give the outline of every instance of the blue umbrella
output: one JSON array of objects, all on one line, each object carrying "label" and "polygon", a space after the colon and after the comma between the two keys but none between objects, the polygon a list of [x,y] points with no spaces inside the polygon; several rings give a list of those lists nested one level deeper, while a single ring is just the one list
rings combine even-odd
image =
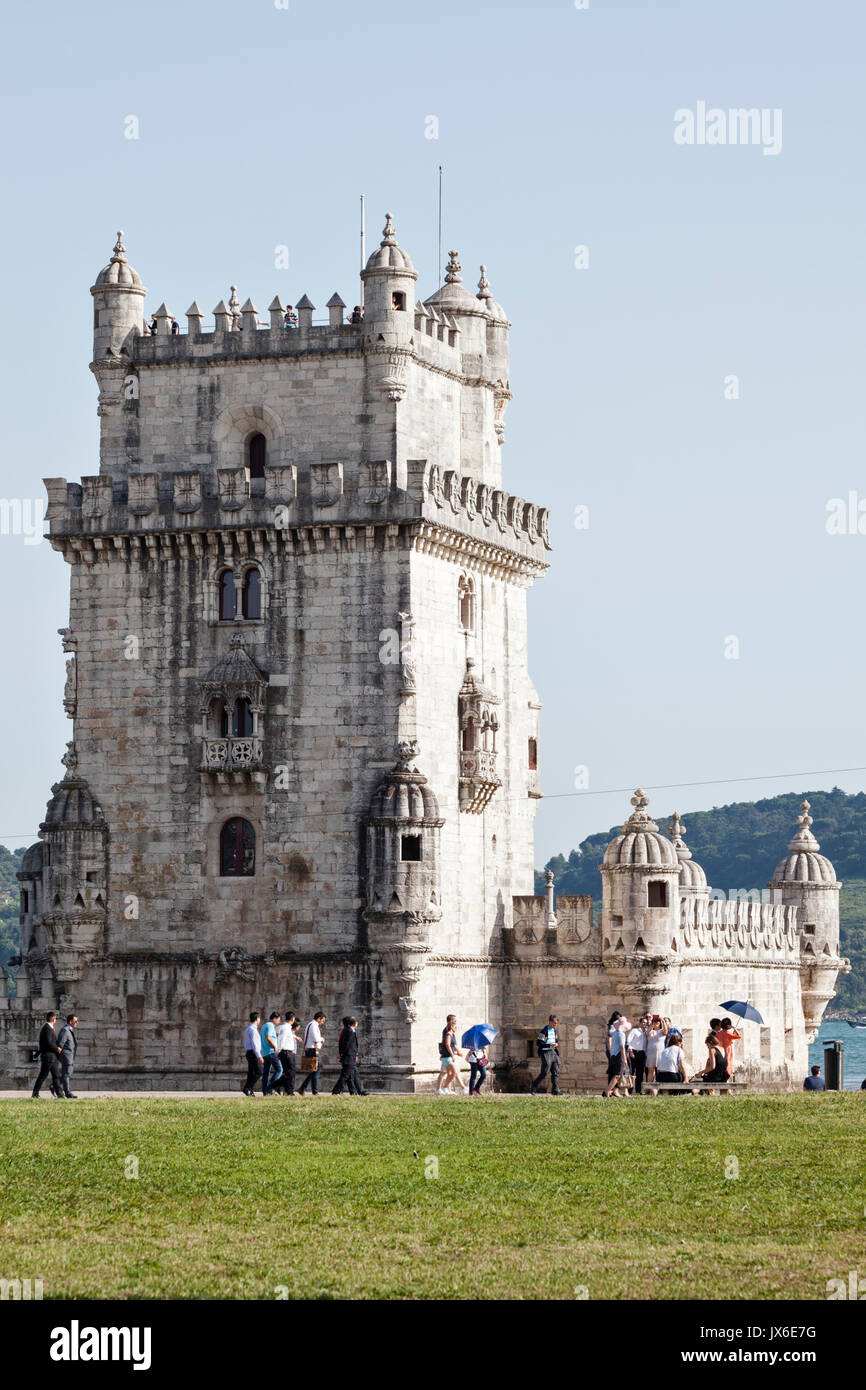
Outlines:
[{"label": "blue umbrella", "polygon": [[471,1049],[481,1048],[491,1043],[498,1034],[498,1030],[489,1023],[485,1023],[472,1027],[463,1034],[461,1040],[461,1046]]},{"label": "blue umbrella", "polygon": [[732,1000],[724,1003],[720,1006],[723,1010],[739,1016],[745,1020],[763,1024],[764,1020],[758,1011],[747,1002],[737,1001]]}]

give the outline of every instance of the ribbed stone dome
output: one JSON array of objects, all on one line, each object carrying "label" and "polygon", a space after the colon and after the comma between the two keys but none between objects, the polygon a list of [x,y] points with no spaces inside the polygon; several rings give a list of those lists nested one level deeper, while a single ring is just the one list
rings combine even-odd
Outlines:
[{"label": "ribbed stone dome", "polygon": [[417,744],[400,744],[398,764],[378,786],[371,800],[368,818],[370,822],[385,821],[440,821],[438,800],[424,777],[416,767],[410,769],[410,763],[417,754]]},{"label": "ribbed stone dome", "polygon": [[110,263],[102,269],[97,277],[94,288],[106,287],[143,288],[141,279],[135,270],[127,263],[125,248],[123,244],[123,232],[119,230],[117,240]]},{"label": "ribbed stone dome", "polygon": [[676,867],[678,863],[677,854],[671,841],[659,831],[658,827],[645,810],[649,800],[639,787],[631,800],[634,810],[618,836],[609,843],[604,855],[603,864],[604,868],[649,866],[656,867]]},{"label": "ribbed stone dome", "polygon": [[43,865],[43,842],[37,842],[25,850],[18,873],[20,877],[36,877],[41,873]]},{"label": "ribbed stone dome", "polygon": [[788,847],[789,853],[775,868],[772,883],[821,884],[831,884],[836,882],[836,875],[832,863],[824,856],[819,853],[820,846],[810,828],[813,822],[809,813],[811,804],[805,799],[801,804],[801,814],[798,818],[799,828]]},{"label": "ribbed stone dome", "polygon": [[52,797],[48,805],[44,823],[44,827],[101,825],[104,820],[101,808],[94,799],[87,784],[83,779],[68,777],[52,787]]},{"label": "ribbed stone dome", "polygon": [[414,267],[408,254],[398,246],[393,221],[389,212],[386,216],[386,224],[383,230],[383,239],[379,246],[369,257],[365,267],[366,271],[389,269],[407,272],[415,274]]}]

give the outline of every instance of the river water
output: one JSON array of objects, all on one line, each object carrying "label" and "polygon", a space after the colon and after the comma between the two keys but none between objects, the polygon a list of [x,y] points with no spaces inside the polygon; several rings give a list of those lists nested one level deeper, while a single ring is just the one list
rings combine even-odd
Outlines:
[{"label": "river water", "polygon": [[825,1075],[824,1064],[823,1045],[825,1041],[840,1040],[844,1046],[844,1090],[858,1090],[866,1074],[866,1028],[857,1028],[843,1022],[823,1022],[819,1031],[818,1037],[809,1049],[809,1064],[820,1064]]}]

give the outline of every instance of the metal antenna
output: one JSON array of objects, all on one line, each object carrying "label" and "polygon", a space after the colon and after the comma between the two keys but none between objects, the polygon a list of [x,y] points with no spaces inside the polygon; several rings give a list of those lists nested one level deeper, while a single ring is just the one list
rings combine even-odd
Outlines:
[{"label": "metal antenna", "polygon": [[[365,265],[365,198],[362,194],[360,197],[360,268],[363,272]],[[360,298],[361,309],[363,309],[364,305],[364,283],[361,279]]]},{"label": "metal antenna", "polygon": [[442,224],[443,188],[443,172],[441,164],[438,170],[439,177],[438,198],[438,274],[437,287],[441,287],[442,283]]}]

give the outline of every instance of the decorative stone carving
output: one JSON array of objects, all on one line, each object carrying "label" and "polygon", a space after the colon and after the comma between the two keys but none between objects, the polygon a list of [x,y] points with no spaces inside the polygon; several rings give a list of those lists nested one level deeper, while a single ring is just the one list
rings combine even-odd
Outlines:
[{"label": "decorative stone carving", "polygon": [[158,506],[158,477],[157,473],[143,474],[131,474],[128,479],[128,509],[131,514],[137,516],[143,516],[152,513]]},{"label": "decorative stone carving", "polygon": [[453,470],[448,470],[444,473],[443,486],[445,499],[454,514],[459,514],[462,508],[462,502],[461,487],[462,481],[459,474]]},{"label": "decorative stone carving", "polygon": [[444,505],[444,492],[442,480],[441,471],[438,465],[433,465],[430,470],[428,482],[428,490],[436,506],[440,508]]},{"label": "decorative stone carving", "polygon": [[295,501],[297,493],[296,469],[294,466],[276,467],[266,466],[264,470],[264,494],[267,501],[272,504],[289,504]]},{"label": "decorative stone carving", "polygon": [[359,472],[360,500],[367,504],[376,504],[385,500],[389,494],[391,466],[389,460],[362,461]]},{"label": "decorative stone carving", "polygon": [[238,510],[247,503],[249,496],[249,481],[247,468],[217,469],[219,501],[220,508],[224,510]]},{"label": "decorative stone carving", "polygon": [[191,513],[199,509],[202,503],[202,476],[200,472],[189,471],[173,473],[174,509],[180,513],[185,514]]},{"label": "decorative stone carving", "polygon": [[94,518],[98,518],[108,514],[113,504],[113,483],[110,477],[97,476],[82,478],[83,495],[82,500],[82,515]]},{"label": "decorative stone carving", "polygon": [[251,959],[242,947],[234,944],[219,951],[216,972],[217,982],[222,982],[231,977],[235,976],[248,982],[254,982],[255,974]]},{"label": "decorative stone carving", "polygon": [[66,679],[63,698],[63,705],[67,717],[74,720],[77,712],[77,677],[76,658],[74,654],[66,661]]},{"label": "decorative stone carving", "polygon": [[504,416],[507,405],[512,396],[507,384],[500,379],[496,384],[494,392],[494,428],[497,439],[501,445],[504,441],[505,435]]},{"label": "decorative stone carving", "polygon": [[312,499],[314,506],[325,507],[332,506],[338,502],[343,493],[343,465],[339,461],[326,463],[312,464],[310,470]]}]

